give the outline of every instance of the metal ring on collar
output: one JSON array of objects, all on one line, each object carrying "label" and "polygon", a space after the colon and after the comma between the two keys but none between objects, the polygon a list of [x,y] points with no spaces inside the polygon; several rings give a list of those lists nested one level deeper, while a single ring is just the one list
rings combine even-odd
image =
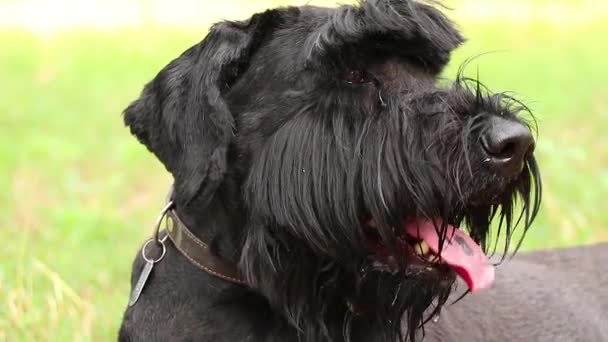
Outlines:
[{"label": "metal ring on collar", "polygon": [[[162,210],[156,222],[155,229],[154,237],[158,242],[162,244],[167,240],[168,236],[168,234],[161,238],[159,238],[159,233],[161,225],[163,221],[167,216],[168,211],[172,209],[174,204],[171,200],[166,205]],[[168,222],[165,223],[168,224]]]},{"label": "metal ring on collar", "polygon": [[[149,239],[144,245],[142,248],[142,256],[145,261],[149,263],[153,263],[153,264],[157,263],[163,259],[166,253],[166,248],[164,243],[160,241],[155,241],[155,239]],[[146,249],[151,242],[159,242],[162,248],[162,252],[160,256],[156,259],[150,258],[146,255]]]}]

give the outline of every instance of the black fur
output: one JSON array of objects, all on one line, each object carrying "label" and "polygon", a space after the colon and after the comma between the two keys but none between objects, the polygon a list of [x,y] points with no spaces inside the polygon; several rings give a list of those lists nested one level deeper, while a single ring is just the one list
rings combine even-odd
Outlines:
[{"label": "black fur", "polygon": [[[415,340],[425,322],[440,310],[453,289],[455,274],[443,267],[419,268],[399,251],[399,228],[406,217],[442,218],[447,223],[468,228],[471,236],[486,250],[491,250],[490,222],[497,216],[497,235],[503,233],[506,252],[519,220],[525,233],[540,208],[540,173],[533,156],[528,154],[523,173],[506,179],[488,168],[479,141],[492,115],[527,124],[519,115],[530,111],[507,93],[492,94],[478,80],[468,79],[460,72],[453,84],[443,84],[437,80],[451,53],[464,40],[452,24],[438,9],[427,4],[403,0],[369,0],[356,5],[331,9],[306,6],[271,10],[243,22],[225,22],[215,25],[205,39],[165,67],[125,112],[125,121],[135,136],[155,154],[175,178],[175,203],[182,219],[219,255],[236,263],[250,285],[249,289],[219,280],[193,267],[170,246],[168,255],[156,268],[138,304],[127,310],[120,334],[120,340],[289,341],[374,341]],[[378,268],[369,250],[365,224],[371,217],[377,223],[377,237],[398,262],[398,270]],[[139,258],[133,267],[136,278],[143,264]],[[445,239],[445,225],[436,227]]]}]

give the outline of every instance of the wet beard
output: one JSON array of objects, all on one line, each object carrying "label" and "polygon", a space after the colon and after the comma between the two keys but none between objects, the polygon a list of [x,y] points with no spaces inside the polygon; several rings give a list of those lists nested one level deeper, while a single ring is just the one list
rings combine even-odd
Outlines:
[{"label": "wet beard", "polygon": [[[300,256],[291,260],[300,260],[298,264],[294,263],[290,269],[294,270],[283,278],[283,286],[274,291],[272,300],[278,300],[289,321],[300,332],[299,340],[308,342],[330,340],[343,341],[360,340],[362,336],[372,336],[374,341],[397,341],[414,340],[416,336],[420,336],[422,326],[439,312],[452,290],[456,277],[455,273],[446,265],[427,267],[415,262],[408,267],[398,270],[390,269],[371,257],[364,261],[355,269],[340,267],[333,261],[316,259],[310,255]],[[297,250],[292,250],[291,256],[298,254]],[[283,261],[283,267],[288,265]]]},{"label": "wet beard", "polygon": [[395,341],[414,340],[419,337],[425,323],[437,316],[448,298],[454,287],[456,276],[448,265],[438,265],[431,268],[420,263],[412,263],[404,271],[394,272],[375,262],[371,262],[362,270],[358,301],[354,301],[350,308],[363,319],[372,321],[376,329],[376,335],[387,341]]}]

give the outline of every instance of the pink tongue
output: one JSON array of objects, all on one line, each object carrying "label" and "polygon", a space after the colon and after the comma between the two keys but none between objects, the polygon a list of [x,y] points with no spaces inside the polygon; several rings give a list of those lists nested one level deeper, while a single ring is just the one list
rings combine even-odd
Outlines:
[{"label": "pink tongue", "polygon": [[427,243],[431,250],[440,256],[443,262],[451,266],[458,275],[465,281],[472,292],[487,288],[492,285],[495,275],[495,271],[489,260],[479,245],[472,240],[469,236],[462,231],[450,225],[447,225],[446,240],[443,244],[441,252],[439,250],[439,246],[440,238],[433,222],[427,219],[415,219],[407,222],[404,228],[406,233],[411,236],[422,240]]}]

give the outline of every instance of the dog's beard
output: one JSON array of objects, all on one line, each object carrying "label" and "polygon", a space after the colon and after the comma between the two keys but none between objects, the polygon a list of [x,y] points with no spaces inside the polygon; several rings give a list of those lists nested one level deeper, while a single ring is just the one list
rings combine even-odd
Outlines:
[{"label": "dog's beard", "polygon": [[[348,341],[357,328],[366,326],[388,341],[414,339],[426,321],[439,311],[448,298],[455,280],[454,272],[443,264],[421,262],[411,254],[401,252],[401,228],[407,218],[441,219],[436,228],[442,244],[447,238],[448,226],[464,228],[485,253],[498,245],[498,235],[504,236],[504,253],[508,251],[517,224],[521,221],[523,228],[518,247],[540,206],[540,176],[534,157],[528,156],[523,172],[513,179],[501,178],[483,169],[482,157],[470,147],[483,127],[483,115],[509,115],[526,108],[506,95],[486,95],[480,84],[459,78],[451,90],[410,95],[406,103],[388,103],[379,116],[357,120],[351,113],[340,113],[338,108],[326,108],[332,115],[307,114],[311,105],[285,124],[270,139],[254,160],[245,188],[245,201],[249,206],[250,215],[240,266],[248,281],[264,295],[274,307],[283,311],[290,323],[298,329],[302,340],[309,341],[342,338]],[[388,254],[394,257],[393,263],[384,263],[370,250],[367,221],[374,219],[374,232]],[[491,222],[496,218],[496,234],[491,234]]]},{"label": "dog's beard", "polygon": [[[246,276],[270,301],[274,307],[282,310],[293,326],[298,327],[305,342],[336,339],[335,333],[341,334],[347,342],[351,334],[355,334],[355,327],[367,326],[379,336],[384,336],[386,341],[404,340],[407,335],[413,341],[426,321],[438,313],[452,291],[456,274],[445,265],[429,265],[409,257],[398,258],[398,268],[377,260],[367,249],[358,251],[355,246],[344,253],[345,243],[323,253],[313,251],[306,241],[297,240],[280,225],[263,224],[250,227],[241,261]],[[505,252],[509,247],[517,221],[514,198],[520,196],[524,204],[522,211],[524,233],[534,216],[529,201],[528,181],[523,180],[515,186],[518,191],[502,198],[495,204],[468,208],[466,212],[445,214],[453,225],[468,230],[471,237],[487,251],[498,246],[498,238],[492,245],[490,237],[490,222],[497,217],[497,235],[504,234]],[[329,257],[329,253],[342,253],[341,257]],[[387,245],[398,243],[389,237]],[[353,236],[361,230],[353,229]],[[342,322],[342,326],[336,327],[336,322]],[[447,236],[440,231],[439,236]]]},{"label": "dog's beard", "polygon": [[[371,256],[357,264],[339,265],[331,260],[318,257],[304,247],[295,247],[280,252],[271,260],[266,259],[262,260],[259,255],[248,254],[248,258],[241,261],[250,266],[249,270],[258,274],[246,274],[267,297],[276,308],[284,312],[291,325],[297,327],[303,341],[339,340],[343,339],[349,341],[351,336],[357,337],[361,334],[373,332],[375,337],[382,336],[385,341],[403,340],[406,335],[414,336],[419,327],[439,312],[452,290],[455,278],[454,273],[444,266],[428,270],[421,264],[399,269],[387,269]],[[262,268],[272,263],[272,270]]]},{"label": "dog's beard", "polygon": [[[362,316],[373,321],[376,328],[376,333],[388,341],[403,340],[405,336],[415,337],[419,327],[421,327],[429,320],[439,314],[453,288],[455,276],[446,265],[437,265],[430,269],[422,264],[406,266],[403,271],[395,272],[389,272],[379,269],[372,263],[362,274],[360,292],[359,294]],[[365,307],[371,308],[369,317],[365,317]]]}]

